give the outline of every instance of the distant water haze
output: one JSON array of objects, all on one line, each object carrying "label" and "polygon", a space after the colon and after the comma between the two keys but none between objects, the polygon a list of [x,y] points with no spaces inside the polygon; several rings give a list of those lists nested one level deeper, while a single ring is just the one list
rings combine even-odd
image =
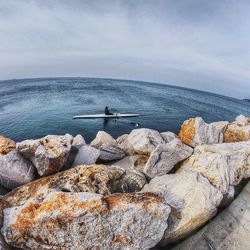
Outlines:
[{"label": "distant water haze", "polygon": [[[88,142],[93,139],[99,130],[105,130],[116,138],[122,134],[128,133],[135,128],[135,124],[140,123],[139,127],[155,129],[161,132],[168,131],[178,132],[183,121],[191,117],[202,116],[206,122],[226,120],[231,121],[241,113],[246,115],[250,115],[250,103],[245,101],[195,90],[159,84],[133,81],[109,79],[85,78],[47,78],[45,79],[33,79],[4,81],[0,81],[0,134],[6,135],[17,141],[34,138],[39,138],[49,134],[62,134],[69,133],[73,135],[82,134]],[[74,115],[103,113],[104,109],[107,104],[112,112],[131,113],[138,113],[142,116],[128,119],[111,120],[107,122],[101,119],[93,120],[72,120]]]}]

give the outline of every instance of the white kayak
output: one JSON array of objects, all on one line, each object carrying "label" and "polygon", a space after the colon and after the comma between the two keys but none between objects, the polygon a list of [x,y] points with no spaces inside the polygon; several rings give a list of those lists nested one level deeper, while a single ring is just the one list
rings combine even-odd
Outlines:
[{"label": "white kayak", "polygon": [[111,115],[100,114],[88,115],[78,115],[73,117],[73,119],[96,119],[101,118],[103,119],[118,118],[135,117],[137,117],[140,115],[138,114],[127,114],[115,113]]}]

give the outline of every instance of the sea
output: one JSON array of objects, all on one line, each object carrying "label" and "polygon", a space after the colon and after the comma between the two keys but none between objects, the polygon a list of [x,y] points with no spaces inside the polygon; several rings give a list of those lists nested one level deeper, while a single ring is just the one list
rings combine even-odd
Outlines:
[{"label": "sea", "polygon": [[[239,114],[250,115],[250,102],[220,95],[197,90],[162,84],[137,81],[93,78],[40,78],[38,79],[29,79],[0,81],[0,134],[9,137],[18,142],[27,139],[33,139],[40,138],[46,135],[55,134],[62,135],[68,133],[74,135],[80,134],[84,136],[85,140],[89,142],[93,139],[98,131],[103,130],[111,134],[114,138],[127,133],[136,128],[150,128],[162,132],[166,131],[179,132],[181,125],[187,118],[201,116],[207,123],[224,120],[231,121]],[[72,117],[76,115],[95,114],[103,113],[105,106],[108,106],[111,112],[128,113],[137,113],[141,116],[132,118],[105,120],[101,119],[85,120],[76,120]]]}]

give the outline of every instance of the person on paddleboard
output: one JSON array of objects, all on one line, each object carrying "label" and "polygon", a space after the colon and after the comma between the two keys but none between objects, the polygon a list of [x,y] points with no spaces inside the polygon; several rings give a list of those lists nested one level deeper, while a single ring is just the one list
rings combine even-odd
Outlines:
[{"label": "person on paddleboard", "polygon": [[105,115],[112,115],[114,114],[110,112],[107,106],[106,106],[104,111]]}]

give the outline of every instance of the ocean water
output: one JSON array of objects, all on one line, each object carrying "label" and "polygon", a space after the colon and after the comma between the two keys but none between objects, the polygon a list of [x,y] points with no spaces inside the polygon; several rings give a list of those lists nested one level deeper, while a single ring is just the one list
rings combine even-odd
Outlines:
[{"label": "ocean water", "polygon": [[[73,135],[82,134],[88,142],[93,139],[99,130],[104,130],[116,137],[122,134],[129,133],[139,122],[139,127],[143,127],[155,129],[159,131],[171,131],[178,133],[180,126],[184,120],[191,117],[202,116],[206,122],[210,122],[222,120],[232,121],[238,114],[250,115],[250,103],[245,101],[195,90],[166,85],[134,81],[107,79],[85,78],[44,78],[40,79],[30,79],[20,80],[0,81],[0,134],[10,137],[16,141],[20,141],[25,139],[38,138],[50,134],[62,134],[69,133]],[[103,121],[102,119],[88,120],[72,120],[73,115],[102,113],[107,104],[111,111],[125,113],[138,113],[142,116],[134,118]]]}]

